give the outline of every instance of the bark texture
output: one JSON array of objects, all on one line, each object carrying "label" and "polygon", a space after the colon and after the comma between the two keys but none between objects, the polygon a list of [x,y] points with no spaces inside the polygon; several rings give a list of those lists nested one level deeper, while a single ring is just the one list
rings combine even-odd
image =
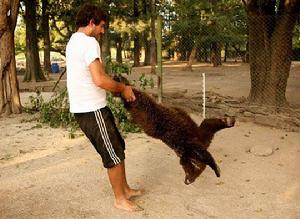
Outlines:
[{"label": "bark texture", "polygon": [[292,33],[295,26],[300,9],[300,0],[281,0],[276,8],[276,1],[265,1],[262,5],[260,1],[250,0],[245,2],[248,20],[249,40],[249,57],[251,81],[251,88],[249,96],[250,102],[261,105],[268,105],[278,107],[284,106],[286,103],[285,93],[290,70],[292,53]]},{"label": "bark texture", "polygon": [[19,4],[19,0],[0,0],[0,49],[1,53],[0,78],[0,114],[8,115],[12,113],[21,113],[22,110],[19,93],[18,83],[16,71],[15,51],[14,44],[14,32],[16,24],[18,12]]}]

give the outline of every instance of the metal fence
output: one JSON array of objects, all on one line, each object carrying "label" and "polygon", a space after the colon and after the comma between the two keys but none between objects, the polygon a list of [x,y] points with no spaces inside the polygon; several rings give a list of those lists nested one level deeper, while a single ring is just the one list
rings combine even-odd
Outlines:
[{"label": "metal fence", "polygon": [[[162,57],[162,67],[157,63],[155,76],[157,88],[163,88],[162,92],[154,91],[160,101],[160,93],[163,97],[162,101],[186,108],[191,111],[196,111],[207,117],[226,114],[257,119],[261,116],[260,120],[266,120],[262,123],[274,122],[273,126],[281,126],[288,123],[300,127],[300,113],[299,109],[300,97],[299,93],[300,87],[300,33],[299,16],[295,14],[285,14],[281,16],[250,16],[230,14],[219,14],[215,20],[211,16],[208,20],[205,13],[199,17],[193,15],[192,19],[162,15],[162,26],[156,25],[156,41],[157,57]],[[145,48],[141,53],[141,61],[146,55],[146,44],[147,34],[143,33],[140,40],[141,46]],[[129,46],[127,50],[133,58],[135,51],[133,47],[133,38],[127,40]],[[133,68],[138,74],[143,73],[150,73],[152,68]],[[147,39],[150,43],[150,31]]]},{"label": "metal fence", "polygon": [[[163,85],[165,101],[182,106],[187,106],[194,111],[203,111],[203,75],[205,75],[206,115],[223,114],[242,114],[246,117],[255,117],[259,114],[264,116],[274,114],[277,119],[280,113],[284,113],[284,116],[294,117],[299,120],[296,125],[300,126],[300,112],[298,108],[300,101],[299,91],[300,87],[300,28],[297,20],[298,16],[292,15],[286,17],[278,18],[262,16],[248,17],[244,30],[229,29],[216,23],[209,23],[195,28],[195,26],[170,24],[166,25],[167,21],[163,20],[163,24],[169,28],[163,28],[162,35],[163,77]],[[288,122],[293,123],[291,118]]]}]

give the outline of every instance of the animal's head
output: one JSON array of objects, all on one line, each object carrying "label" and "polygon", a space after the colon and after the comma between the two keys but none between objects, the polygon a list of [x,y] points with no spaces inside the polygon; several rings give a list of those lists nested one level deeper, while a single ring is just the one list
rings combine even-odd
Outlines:
[{"label": "animal's head", "polygon": [[[129,83],[128,79],[123,76],[119,74],[116,74],[112,76],[112,79],[118,82],[123,83],[127,85],[130,85],[130,81]],[[121,93],[112,92],[113,96],[118,97],[122,96],[119,94]]]},{"label": "animal's head", "polygon": [[220,177],[220,170],[214,159],[210,153],[200,145],[194,145],[190,145],[189,150],[185,152],[182,156],[180,160],[180,164],[181,164],[184,170],[186,175],[185,178],[185,184],[190,184],[195,181],[197,177],[199,177],[206,167],[208,164],[215,173],[217,177]]},{"label": "animal's head", "polygon": [[182,165],[182,166],[185,172],[185,178],[184,182],[187,186],[188,185],[194,182],[201,174],[204,170],[205,170],[206,166],[205,164],[201,162],[197,162],[197,164],[192,162],[187,163],[183,164]]},{"label": "animal's head", "polygon": [[126,78],[123,76],[119,74],[117,76],[117,74],[113,76],[113,80],[117,81],[118,82],[123,83],[127,85],[130,85],[130,83],[127,78]]}]

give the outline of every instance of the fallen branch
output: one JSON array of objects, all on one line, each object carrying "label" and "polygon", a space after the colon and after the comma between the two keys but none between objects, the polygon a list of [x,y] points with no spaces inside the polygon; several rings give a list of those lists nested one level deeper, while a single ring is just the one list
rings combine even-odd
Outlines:
[{"label": "fallen branch", "polygon": [[58,84],[65,73],[66,71],[66,67],[60,74],[60,75],[54,86],[52,90],[52,92],[54,92]]}]

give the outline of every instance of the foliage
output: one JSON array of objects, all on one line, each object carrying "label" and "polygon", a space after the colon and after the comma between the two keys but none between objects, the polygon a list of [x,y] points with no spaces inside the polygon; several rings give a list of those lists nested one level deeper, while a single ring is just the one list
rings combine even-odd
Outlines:
[{"label": "foliage", "polygon": [[34,113],[39,112],[39,117],[38,122],[45,123],[54,128],[61,127],[67,128],[71,134],[78,129],[78,125],[75,119],[73,114],[69,112],[69,107],[67,90],[65,88],[53,94],[49,101],[45,101],[43,97],[39,91],[36,92],[36,96],[30,96],[29,99],[30,101],[29,106],[25,107],[25,111],[29,113]]},{"label": "foliage", "polygon": [[[103,9],[107,12],[109,19],[107,32],[112,46],[114,46],[121,36],[122,50],[131,51],[133,38],[136,32],[142,33],[148,31],[150,27],[150,17],[151,13],[159,13],[163,18],[163,49],[170,51],[179,51],[180,53],[189,52],[196,46],[200,50],[208,50],[212,43],[218,42],[222,45],[231,45],[246,51],[247,38],[245,11],[243,6],[240,0],[214,1],[207,1],[189,0],[175,1],[171,0],[163,1],[155,1],[156,5],[156,12],[150,11],[152,1],[148,0],[144,1],[130,1],[126,0],[112,1],[108,1],[88,0],[88,1],[101,4]],[[49,16],[51,43],[51,50],[59,52],[64,55],[65,47],[66,43],[73,32],[76,31],[75,22],[76,13],[83,1],[81,0],[59,1],[49,0]],[[22,42],[24,35],[19,31],[23,31],[22,25],[19,21],[16,37],[17,51],[24,51],[25,46]],[[138,4],[138,16],[135,15],[134,8],[134,4]],[[140,45],[145,46],[144,41],[140,38]],[[41,14],[41,9],[37,11]]]},{"label": "foliage", "polygon": [[134,84],[135,86],[138,82],[138,87],[142,89],[143,90],[144,90],[148,87],[149,87],[153,88],[154,86],[154,82],[152,77],[148,78],[144,73],[139,77],[138,81],[135,81],[134,79]]},{"label": "foliage", "polygon": [[293,48],[300,48],[300,22],[299,24],[295,26],[295,28],[293,38]]},{"label": "foliage", "polygon": [[168,27],[163,29],[164,33],[163,32],[164,43],[163,47],[164,49],[168,48],[172,50],[178,51],[183,54],[191,51],[193,47],[206,50],[205,48],[210,48],[212,44],[217,43],[221,45],[231,45],[245,49],[247,40],[246,39],[246,21],[245,12],[241,2],[236,0],[225,1],[201,1],[193,0],[191,1],[175,1],[174,7],[168,7],[168,12],[164,14],[164,26]]},{"label": "foliage", "polygon": [[115,62],[114,63],[109,55],[108,57],[106,57],[104,61],[105,61],[105,70],[108,74],[112,76],[115,75],[125,74],[127,75],[131,74],[131,69],[130,65],[125,63],[126,64],[122,64]]},{"label": "foliage", "polygon": [[[117,125],[121,133],[125,134],[129,132],[135,133],[136,132],[140,132],[141,130],[136,124],[132,123],[132,119],[130,115],[126,110],[123,103],[120,98],[116,97],[114,97],[110,92],[107,96],[108,105],[112,112],[116,120]],[[110,58],[111,57],[107,57],[106,61],[105,59],[107,71],[111,76],[124,74],[128,76],[129,75],[131,74],[131,67],[127,64],[120,64],[116,62],[112,62]],[[138,86],[142,89],[145,90],[147,86],[153,87],[154,83],[152,78],[148,79],[145,75],[146,74],[142,74],[138,80],[139,84]],[[133,81],[133,87],[137,82],[138,81]]]},{"label": "foliage", "polygon": [[26,42],[25,41],[25,25],[24,20],[20,17],[19,17],[17,25],[14,36],[15,38],[15,46],[16,54],[24,53],[25,51]]},{"label": "foliage", "polygon": [[120,98],[114,97],[110,92],[107,96],[107,104],[108,106],[111,110],[113,114],[115,119],[116,119],[116,123],[120,132],[124,135],[127,133],[136,133],[141,131],[141,130],[136,124],[132,123],[130,115],[126,110],[123,103]]}]

